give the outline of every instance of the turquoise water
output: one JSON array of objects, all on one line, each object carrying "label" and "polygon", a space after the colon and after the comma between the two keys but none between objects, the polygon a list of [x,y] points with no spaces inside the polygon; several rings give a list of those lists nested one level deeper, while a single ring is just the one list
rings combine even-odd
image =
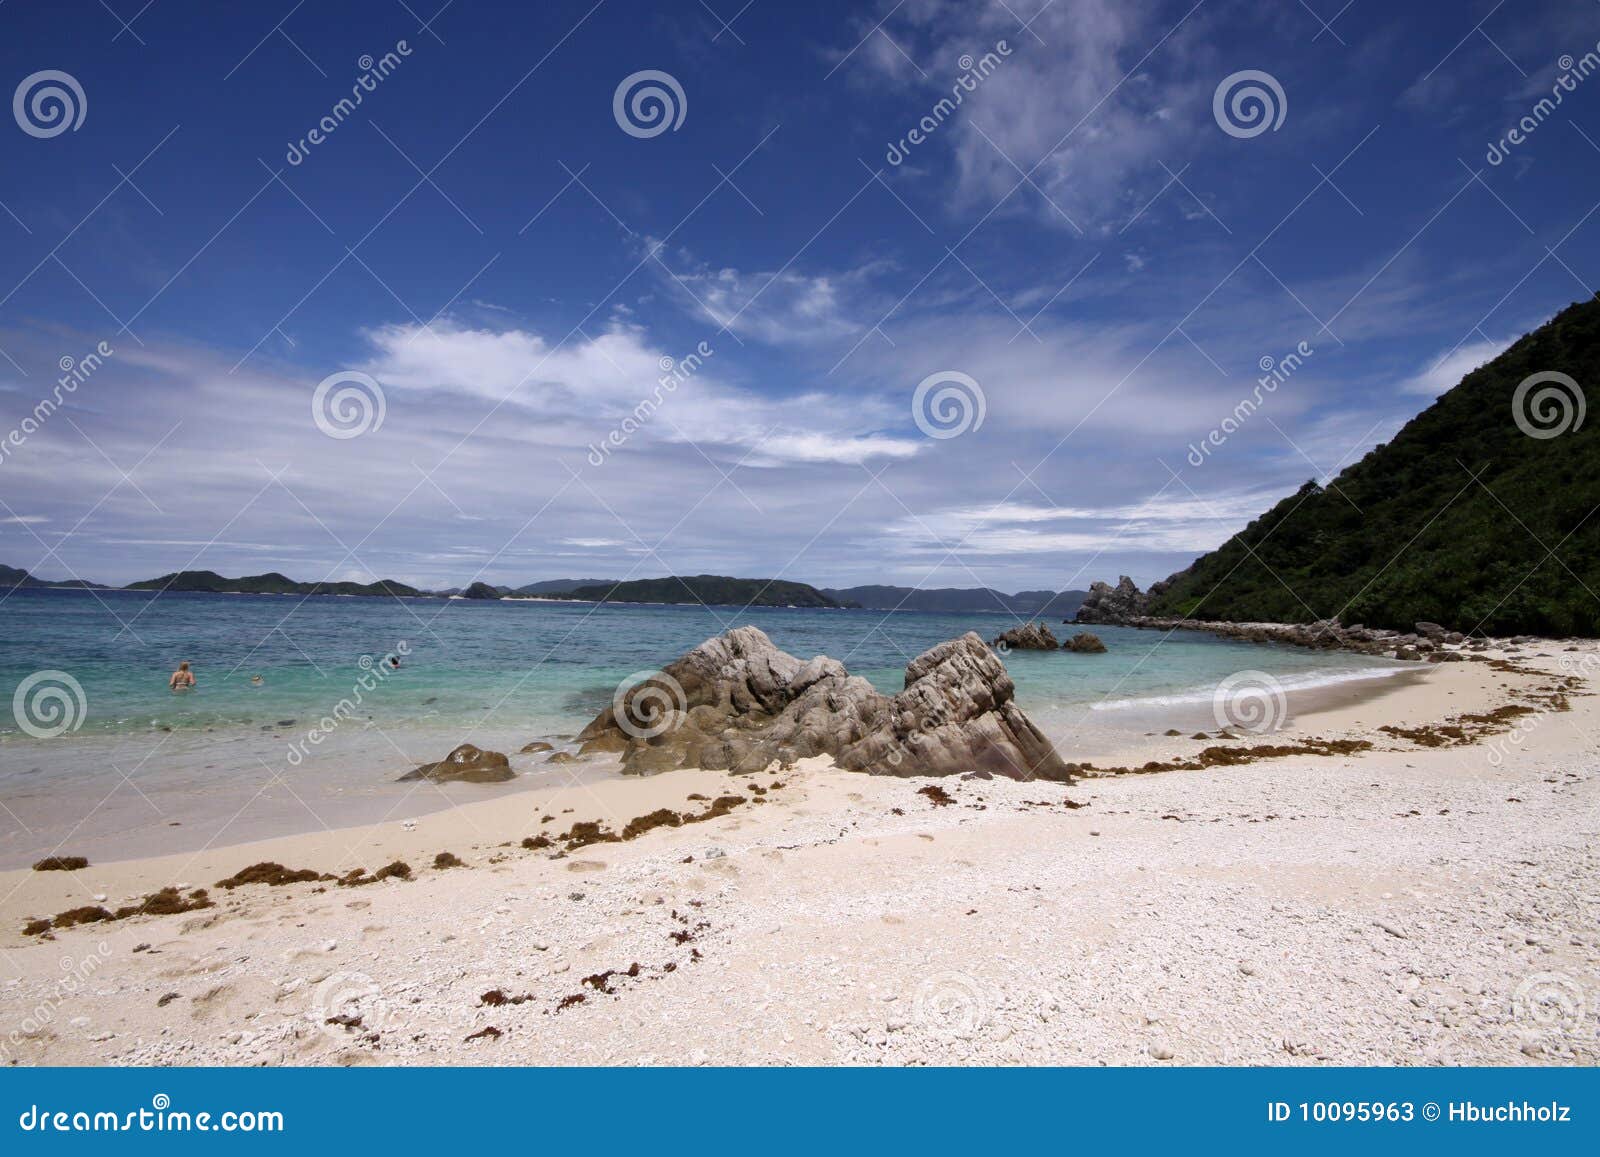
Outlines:
[{"label": "turquoise water", "polygon": [[[828,654],[889,693],[902,687],[904,665],[924,649],[970,629],[990,638],[1013,623],[1008,616],[681,606],[598,606],[573,603],[15,590],[0,605],[0,863],[14,861],[90,815],[80,834],[125,832],[138,852],[191,841],[246,806],[224,834],[228,840],[409,813],[508,788],[395,786],[394,777],[466,740],[509,752],[538,737],[564,743],[608,703],[620,682],[669,662],[712,634],[751,622],[796,656]],[[1387,675],[1396,665],[1362,656],[1245,645],[1204,635],[1097,628],[1108,654],[1014,653],[1005,657],[1023,707],[1067,755],[1149,727],[1157,710],[1186,728],[1210,725],[1211,693],[1220,681],[1241,670],[1264,671],[1290,688]],[[610,768],[546,768],[541,757],[520,757],[514,764],[526,778],[611,774]],[[181,659],[192,663],[198,686],[179,696],[167,690],[168,677]],[[318,726],[342,699],[355,707],[330,728]],[[404,652],[401,670],[389,671],[383,657]]]}]

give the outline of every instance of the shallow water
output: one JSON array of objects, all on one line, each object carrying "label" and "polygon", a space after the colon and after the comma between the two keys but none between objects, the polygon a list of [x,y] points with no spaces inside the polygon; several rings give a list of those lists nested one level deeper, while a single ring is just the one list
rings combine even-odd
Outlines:
[{"label": "shallow water", "polygon": [[[395,785],[395,776],[466,741],[514,753],[527,740],[569,738],[608,704],[618,685],[669,662],[710,635],[747,622],[759,626],[782,648],[800,656],[829,654],[888,693],[901,688],[905,663],[928,647],[971,629],[989,639],[1014,622],[1004,615],[445,600],[16,590],[0,606],[0,864],[13,864],[60,838],[114,843],[123,851],[176,850],[206,837],[230,842],[293,830],[389,819],[508,788]],[[1212,696],[1220,682],[1243,671],[1261,671],[1289,689],[1386,676],[1398,665],[1364,656],[1244,644],[1191,632],[1173,634],[1096,627],[1109,652],[1101,655],[1015,652],[1006,657],[1020,704],[1067,755],[1112,733],[1140,734],[1158,717],[1185,730],[1212,725]],[[533,756],[516,759],[518,773],[545,777],[608,774],[604,767],[550,767]],[[193,663],[198,687],[179,696],[167,691],[168,674],[184,658]],[[397,672],[383,658],[396,652],[404,656]]]}]

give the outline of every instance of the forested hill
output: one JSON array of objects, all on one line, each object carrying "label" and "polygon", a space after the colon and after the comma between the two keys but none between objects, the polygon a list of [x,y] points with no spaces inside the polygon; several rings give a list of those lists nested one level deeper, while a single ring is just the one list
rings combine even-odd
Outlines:
[{"label": "forested hill", "polygon": [[672,603],[753,606],[836,607],[842,605],[807,584],[783,580],[743,579],[722,576],[698,575],[657,578],[578,587],[569,591],[548,593],[545,597],[600,602]]},{"label": "forested hill", "polygon": [[[1220,547],[1155,589],[1147,613],[1225,620],[1298,622],[1336,616],[1346,623],[1409,629],[1419,619],[1486,634],[1600,635],[1600,418],[1582,420],[1586,389],[1600,387],[1600,301],[1574,304],[1447,392],[1395,435],[1323,487],[1311,481]],[[1567,374],[1577,391],[1547,375]],[[1521,389],[1534,374],[1547,376]]]}]

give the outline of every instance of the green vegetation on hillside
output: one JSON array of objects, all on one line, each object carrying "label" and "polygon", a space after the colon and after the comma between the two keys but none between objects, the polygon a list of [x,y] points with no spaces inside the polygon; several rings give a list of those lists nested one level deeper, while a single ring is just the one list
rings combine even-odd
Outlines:
[{"label": "green vegetation on hillside", "polygon": [[[1573,305],[1454,387],[1382,445],[1323,487],[1310,481],[1218,549],[1175,576],[1153,598],[1148,613],[1236,621],[1301,622],[1336,616],[1345,623],[1408,629],[1419,619],[1486,634],[1600,635],[1600,422],[1589,420],[1554,437],[1531,437],[1514,420],[1513,395],[1529,375],[1558,370],[1590,389],[1600,384],[1600,301]],[[1525,424],[1536,430],[1572,425],[1552,405],[1544,420]],[[1540,391],[1537,385],[1520,407],[1525,414]]]},{"label": "green vegetation on hillside", "polygon": [[627,581],[604,585],[579,587],[563,593],[550,593],[546,597],[601,602],[676,603],[702,603],[710,605],[820,607],[830,608],[842,605],[807,584],[781,580],[743,579],[706,575],[698,575]]}]

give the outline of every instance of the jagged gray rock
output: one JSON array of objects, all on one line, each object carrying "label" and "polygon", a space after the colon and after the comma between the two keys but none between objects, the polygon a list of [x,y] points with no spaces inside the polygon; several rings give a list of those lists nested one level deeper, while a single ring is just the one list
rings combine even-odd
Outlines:
[{"label": "jagged gray rock", "polygon": [[1116,624],[1143,615],[1148,607],[1150,596],[1141,592],[1129,576],[1123,575],[1115,588],[1104,582],[1094,582],[1075,616],[1075,622],[1089,624]]},{"label": "jagged gray rock", "polygon": [[1002,651],[1013,650],[1057,650],[1061,645],[1050,630],[1043,622],[1035,620],[1018,627],[1007,630],[991,641],[990,645]]},{"label": "jagged gray rock", "polygon": [[830,755],[846,770],[896,776],[939,775],[984,771],[1013,778],[1072,782],[1071,774],[1050,743],[1013,702],[1014,686],[997,655],[973,631],[930,649],[907,665],[903,691],[888,697],[826,655],[803,661],[782,651],[759,629],[746,625],[706,641],[652,677],[622,693],[580,733],[581,752],[621,752],[625,773],[648,774],[684,767],[747,772],[816,755]]}]

